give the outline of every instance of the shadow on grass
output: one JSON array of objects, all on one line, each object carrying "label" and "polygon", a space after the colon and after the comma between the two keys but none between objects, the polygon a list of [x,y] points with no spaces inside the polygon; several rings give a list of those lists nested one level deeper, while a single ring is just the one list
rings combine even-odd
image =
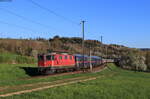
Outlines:
[{"label": "shadow on grass", "polygon": [[20,67],[20,69],[23,69],[26,73],[27,75],[32,76],[36,76],[40,75],[38,72],[38,67]]}]

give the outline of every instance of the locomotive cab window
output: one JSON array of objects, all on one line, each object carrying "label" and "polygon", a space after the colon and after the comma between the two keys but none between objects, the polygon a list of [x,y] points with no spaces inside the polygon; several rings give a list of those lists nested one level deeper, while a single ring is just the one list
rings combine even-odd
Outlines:
[{"label": "locomotive cab window", "polygon": [[51,55],[47,55],[46,58],[46,60],[51,60]]},{"label": "locomotive cab window", "polygon": [[39,54],[38,59],[39,61],[43,61],[44,60],[44,56],[40,55]]},{"label": "locomotive cab window", "polygon": [[55,58],[54,54],[53,56],[52,54],[51,59],[54,60]]},{"label": "locomotive cab window", "polygon": [[46,58],[46,60],[54,60],[54,55],[47,55]]}]

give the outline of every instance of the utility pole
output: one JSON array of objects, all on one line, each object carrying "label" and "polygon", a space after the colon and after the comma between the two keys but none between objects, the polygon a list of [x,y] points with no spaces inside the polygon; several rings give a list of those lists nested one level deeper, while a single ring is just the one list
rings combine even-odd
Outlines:
[{"label": "utility pole", "polygon": [[101,36],[101,45],[103,41],[103,36]]},{"label": "utility pole", "polygon": [[92,73],[92,65],[91,60],[92,62],[91,57],[91,45],[90,47],[90,70]]},{"label": "utility pole", "polygon": [[85,63],[84,56],[85,52],[84,51],[84,25],[85,21],[81,21],[82,27],[82,48],[83,60],[83,68],[85,68],[85,66],[84,61]]},{"label": "utility pole", "polygon": [[106,65],[107,67],[107,63],[108,53],[108,49],[106,44]]},{"label": "utility pole", "polygon": [[[104,51],[105,55],[105,61],[107,67],[107,63],[108,53],[108,49],[106,44],[104,47],[105,49],[105,53]],[[101,45],[103,42],[103,36],[101,36]]]},{"label": "utility pole", "polygon": [[50,44],[50,39],[48,39],[48,47],[49,45],[48,49],[49,47],[48,52],[50,53],[51,52],[50,47],[51,47]]},{"label": "utility pole", "polygon": [[[101,54],[102,52],[102,48],[103,40],[103,36],[101,36]],[[101,56],[101,65],[103,61],[102,58],[102,54]]]}]

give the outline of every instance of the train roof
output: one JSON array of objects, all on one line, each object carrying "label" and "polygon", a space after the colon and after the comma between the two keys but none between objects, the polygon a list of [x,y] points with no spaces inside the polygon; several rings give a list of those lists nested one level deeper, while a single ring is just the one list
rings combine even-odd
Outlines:
[{"label": "train roof", "polygon": [[[74,56],[81,57],[83,57],[83,55],[81,54],[74,54]],[[84,57],[89,57],[88,55],[84,55]]]},{"label": "train roof", "polygon": [[[91,58],[100,59],[102,58],[98,56],[97,56],[93,56],[92,55]],[[83,57],[83,56],[82,54],[74,54],[74,56],[81,57]],[[84,57],[90,57],[90,56],[85,55],[84,56]]]},{"label": "train roof", "polygon": [[102,57],[96,56],[90,56],[93,58],[100,59]]}]

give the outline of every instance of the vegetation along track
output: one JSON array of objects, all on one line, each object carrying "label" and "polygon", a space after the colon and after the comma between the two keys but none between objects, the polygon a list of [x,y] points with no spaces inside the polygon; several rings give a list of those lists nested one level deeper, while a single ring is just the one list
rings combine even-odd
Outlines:
[{"label": "vegetation along track", "polygon": [[[34,91],[38,91],[50,88],[61,86],[72,84],[82,82],[93,80],[95,80],[99,78],[106,77],[110,77],[116,74],[114,72],[113,74],[105,75],[98,76],[88,77],[78,77],[69,79],[65,79],[52,82],[45,82],[31,85],[30,88],[32,89],[22,89],[24,90],[20,89],[22,90],[17,89],[19,90],[15,89],[17,90],[12,92],[7,92],[3,94],[0,95],[0,97],[4,97],[16,95],[27,93],[34,92]],[[12,88],[8,89],[9,91],[13,89],[10,89]]]},{"label": "vegetation along track", "polygon": [[[75,74],[83,74],[91,72],[96,72],[100,72],[100,71],[105,69],[105,65],[102,65],[100,66],[92,69],[94,70],[90,71],[89,69],[85,71],[84,72],[80,70],[81,71],[67,72],[54,74],[44,75],[34,76],[30,78],[21,78],[17,80],[28,80],[26,81],[37,79],[43,78],[41,79],[51,77],[65,76]],[[15,89],[14,90],[19,88],[28,87],[32,86],[33,84],[32,83],[30,84],[21,85],[17,86],[11,87],[11,89]],[[0,87],[0,94],[3,90],[4,91],[10,88],[10,86],[2,86],[4,87]]]},{"label": "vegetation along track", "polygon": [[[29,80],[41,78],[54,77],[62,76],[74,74],[88,73],[92,71],[89,70],[89,68],[86,72],[84,71],[85,72],[81,71],[68,72],[55,74],[44,75],[36,76],[29,78],[22,78],[18,80]],[[14,87],[11,86],[11,88],[10,87],[10,86],[9,86],[0,87],[0,92],[7,90],[7,89],[13,89],[13,90],[17,89],[21,89],[25,87],[30,87],[34,85],[35,84],[27,84],[23,85],[13,86]],[[106,68],[105,65],[100,66],[95,68],[93,68],[92,72],[100,72],[100,71],[105,69]],[[40,85],[48,82],[41,82],[43,83],[40,82],[38,83],[36,83],[36,85]]]},{"label": "vegetation along track", "polygon": [[29,84],[17,86],[7,87],[6,89],[0,90],[1,91],[4,93],[0,94],[0,97],[5,97],[9,96],[22,94],[24,93],[28,93],[36,91],[40,91],[41,90],[50,88],[55,87],[66,85],[75,83],[88,81],[93,80],[104,77],[110,77],[114,75],[115,73],[116,75],[115,71],[114,73],[108,75],[94,76],[90,77],[86,76],[82,77],[78,77],[67,79],[59,80],[51,82],[44,82],[32,84]]}]

